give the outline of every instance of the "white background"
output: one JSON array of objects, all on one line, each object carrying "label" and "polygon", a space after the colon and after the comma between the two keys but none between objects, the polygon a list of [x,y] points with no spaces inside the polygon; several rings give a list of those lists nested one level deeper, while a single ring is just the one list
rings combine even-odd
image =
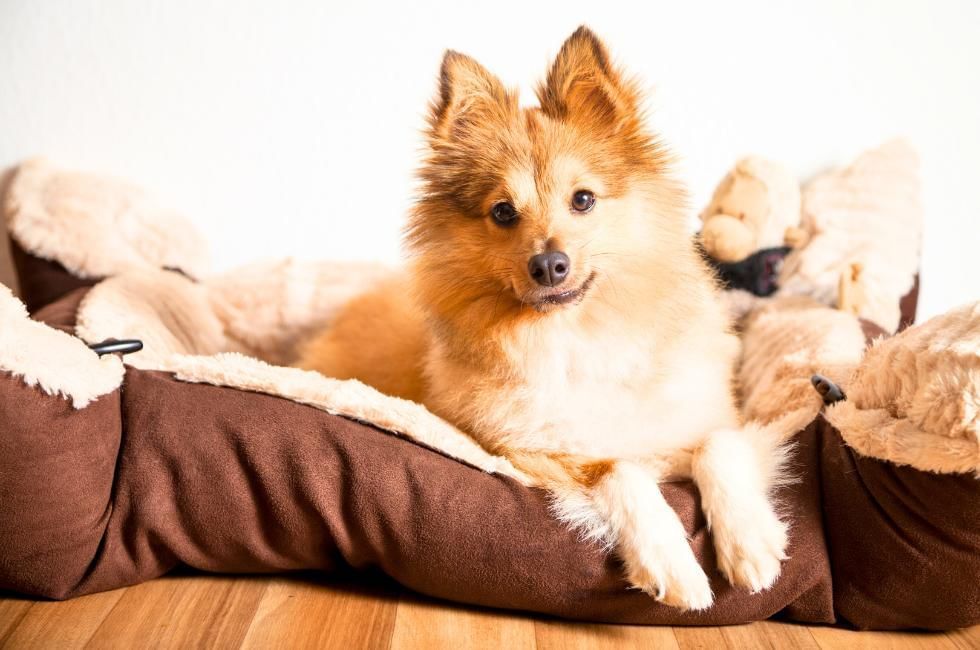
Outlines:
[{"label": "white background", "polygon": [[896,135],[907,136],[922,153],[926,217],[920,318],[980,297],[978,205],[980,201],[980,4],[974,0],[919,2],[652,2],[619,4],[605,0],[543,4],[529,2],[338,4],[320,0],[281,2],[0,0],[0,166],[40,153],[69,165],[112,173],[148,187],[193,218],[211,242],[217,269],[262,257],[291,255],[303,258],[397,258],[402,218],[410,201],[422,119],[444,48],[468,52],[533,101],[530,90],[566,36],[585,21],[609,43],[615,57],[651,88],[651,122],[682,157],[681,173],[694,190],[692,216],[736,157],[754,152],[787,162],[803,179]]}]

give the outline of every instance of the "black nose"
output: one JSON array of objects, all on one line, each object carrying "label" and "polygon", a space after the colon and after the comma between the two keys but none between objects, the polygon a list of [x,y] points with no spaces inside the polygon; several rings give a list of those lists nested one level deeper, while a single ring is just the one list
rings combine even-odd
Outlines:
[{"label": "black nose", "polygon": [[562,252],[551,252],[535,255],[530,259],[528,267],[531,277],[538,283],[544,286],[558,286],[563,282],[569,273],[570,261],[567,255]]}]

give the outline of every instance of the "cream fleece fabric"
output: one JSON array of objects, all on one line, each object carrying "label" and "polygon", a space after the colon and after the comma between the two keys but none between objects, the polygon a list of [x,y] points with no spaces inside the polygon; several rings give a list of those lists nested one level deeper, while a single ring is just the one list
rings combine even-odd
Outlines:
[{"label": "cream fleece fabric", "polygon": [[328,324],[339,307],[391,272],[380,265],[354,262],[332,263],[303,263],[290,260],[260,262],[198,283],[176,272],[149,269],[127,272],[100,282],[84,298],[79,310],[76,333],[86,341],[100,341],[110,338],[138,338],[144,342],[144,350],[127,356],[127,363],[140,368],[155,368],[159,362],[173,354],[206,355],[232,351],[239,352],[279,365],[286,365],[295,359],[295,349],[305,338]]},{"label": "cream fleece fabric", "polygon": [[786,296],[767,301],[749,315],[743,326],[743,353],[737,376],[743,414],[747,420],[765,423],[791,416],[804,426],[814,418],[823,406],[822,399],[812,386],[810,379],[815,372],[824,375],[839,385],[846,387],[852,370],[861,361],[865,348],[865,338],[859,322],[851,315],[825,306],[809,298]]},{"label": "cream fleece fabric", "polygon": [[868,352],[851,377],[846,388],[848,399],[827,409],[827,418],[842,434],[846,442],[860,453],[934,472],[972,472],[980,475],[980,302],[956,309],[906,330],[897,336],[879,341]]},{"label": "cream fleece fabric", "polygon": [[230,349],[238,349],[269,362],[284,365],[292,363],[297,357],[296,347],[330,322],[338,308],[389,274],[390,270],[380,264],[361,262],[303,262],[287,259],[260,262],[205,280],[210,301],[215,313],[223,324]]},{"label": "cream fleece fabric", "polygon": [[75,409],[80,409],[102,396],[112,392],[120,386],[124,372],[123,363],[115,356],[99,357],[78,338],[30,319],[24,306],[5,285],[0,285],[0,370],[21,378],[29,386],[36,386],[49,395],[59,395],[70,400]]},{"label": "cream fleece fabric", "polygon": [[35,159],[22,164],[16,169],[5,194],[2,208],[9,231],[25,249],[42,258],[57,261],[79,278],[99,278],[131,270],[176,267],[196,277],[204,276],[208,268],[207,248],[204,241],[184,218],[160,204],[140,189],[123,182],[100,175],[60,170],[45,160]]},{"label": "cream fleece fabric", "polygon": [[111,338],[121,339],[134,338],[144,342],[143,350],[126,356],[129,365],[146,369],[156,368],[165,359],[174,354],[198,354],[207,355],[239,349],[225,336],[224,325],[212,309],[210,295],[206,288],[175,272],[148,269],[128,272],[105,280],[93,287],[83,299],[77,314],[76,334],[89,343],[98,342]]}]

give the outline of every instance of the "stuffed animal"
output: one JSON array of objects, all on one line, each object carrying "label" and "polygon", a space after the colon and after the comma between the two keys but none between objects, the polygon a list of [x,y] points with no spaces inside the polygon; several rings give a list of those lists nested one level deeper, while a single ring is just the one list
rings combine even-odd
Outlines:
[{"label": "stuffed animal", "polygon": [[710,258],[722,263],[738,263],[761,250],[784,247],[788,230],[798,234],[801,216],[801,194],[799,182],[787,169],[779,164],[757,156],[751,156],[740,159],[717,187],[710,203],[700,215],[703,225],[700,238],[702,246]]},{"label": "stuffed animal", "polygon": [[733,291],[728,300],[734,314],[740,318],[757,306],[759,297],[778,295],[806,296],[874,322],[890,333],[900,328],[900,298],[911,290],[917,275],[922,222],[917,155],[906,142],[896,140],[864,154],[848,167],[821,174],[802,189],[787,168],[758,157],[743,158],[722,181],[702,215],[701,246],[727,288]]}]

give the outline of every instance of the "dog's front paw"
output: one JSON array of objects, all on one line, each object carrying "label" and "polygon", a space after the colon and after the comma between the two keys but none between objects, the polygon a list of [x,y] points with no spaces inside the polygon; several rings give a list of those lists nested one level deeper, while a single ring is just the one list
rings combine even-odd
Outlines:
[{"label": "dog's front paw", "polygon": [[715,543],[719,569],[732,585],[745,588],[754,593],[770,588],[781,574],[781,562],[787,558],[785,551],[788,539],[788,526],[778,518],[771,509],[767,508],[751,519],[752,524],[739,526],[737,530],[715,530]]},{"label": "dog's front paw", "polygon": [[674,549],[661,546],[633,562],[627,562],[627,578],[632,585],[649,594],[662,603],[685,610],[701,610],[709,608],[713,601],[713,594],[707,576],[697,561],[689,546],[685,543],[682,547]]},{"label": "dog's front paw", "polygon": [[529,475],[519,469],[507,459],[503,457],[495,457],[493,463],[488,465],[487,472],[494,474],[507,476],[516,480],[520,483],[526,486],[534,486],[535,482]]}]

